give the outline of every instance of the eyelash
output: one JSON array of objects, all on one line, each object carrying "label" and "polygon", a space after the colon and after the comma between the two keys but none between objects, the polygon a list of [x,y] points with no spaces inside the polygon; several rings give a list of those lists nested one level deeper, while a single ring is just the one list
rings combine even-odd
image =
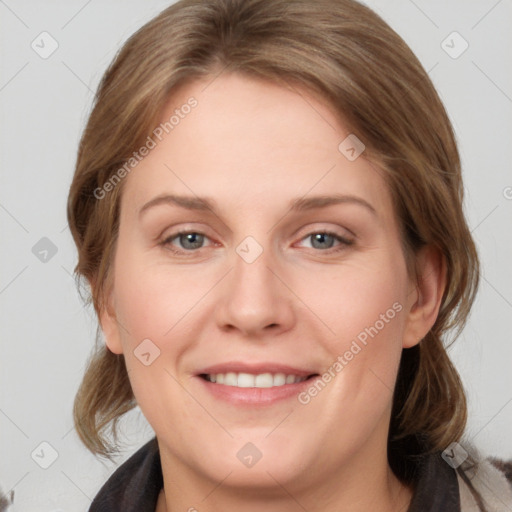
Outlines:
[{"label": "eyelash", "polygon": [[[327,254],[331,254],[339,252],[345,249],[346,247],[354,244],[354,240],[346,238],[332,231],[324,230],[314,231],[304,236],[301,241],[318,234],[330,236],[341,243],[336,247],[323,250],[312,248],[315,252],[319,252]],[[183,250],[179,250],[172,247],[171,242],[183,235],[195,234],[208,238],[205,234],[198,231],[179,231],[167,237],[158,244],[178,255],[184,255],[194,253],[205,247],[201,247],[197,249]]]}]

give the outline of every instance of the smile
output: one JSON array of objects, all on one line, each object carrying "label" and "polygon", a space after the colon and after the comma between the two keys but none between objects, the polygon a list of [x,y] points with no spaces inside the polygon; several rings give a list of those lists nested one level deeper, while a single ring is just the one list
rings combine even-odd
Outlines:
[{"label": "smile", "polygon": [[289,384],[294,384],[302,382],[308,379],[308,377],[291,374],[279,373],[261,373],[257,374],[228,372],[226,373],[206,374],[202,374],[201,377],[210,382],[226,386],[242,388],[265,388],[280,387]]},{"label": "smile", "polygon": [[311,368],[283,365],[279,363],[263,362],[258,363],[234,362],[221,363],[200,369],[195,375],[202,388],[211,396],[217,400],[230,403],[237,406],[268,406],[289,399],[293,399],[319,375]]}]

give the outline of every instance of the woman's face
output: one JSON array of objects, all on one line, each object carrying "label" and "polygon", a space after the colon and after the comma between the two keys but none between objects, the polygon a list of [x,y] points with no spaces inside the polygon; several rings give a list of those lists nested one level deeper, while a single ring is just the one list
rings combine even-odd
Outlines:
[{"label": "woman's face", "polygon": [[110,350],[124,354],[131,384],[139,406],[157,434],[163,459],[183,472],[218,482],[230,475],[225,485],[283,486],[290,489],[316,479],[336,478],[343,468],[372,471],[375,461],[384,460],[392,396],[402,348],[416,343],[423,333],[414,314],[419,295],[408,275],[389,192],[380,171],[368,162],[350,137],[349,132],[328,107],[303,90],[288,89],[236,75],[225,75],[186,85],[175,93],[162,117],[170,133],[152,137],[156,144],[125,179],[110,301],[112,316],[104,312],[101,321]]}]

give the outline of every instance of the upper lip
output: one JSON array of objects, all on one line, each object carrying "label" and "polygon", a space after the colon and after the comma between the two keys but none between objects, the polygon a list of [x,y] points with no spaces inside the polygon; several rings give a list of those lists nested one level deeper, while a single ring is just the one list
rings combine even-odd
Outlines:
[{"label": "upper lip", "polygon": [[314,371],[303,368],[295,367],[273,362],[248,363],[232,361],[213,365],[204,368],[197,372],[198,375],[208,374],[209,375],[229,373],[229,372],[238,373],[245,373],[257,375],[265,373],[269,373],[273,374],[282,373],[286,375],[295,375],[301,377],[306,377],[317,373]]}]

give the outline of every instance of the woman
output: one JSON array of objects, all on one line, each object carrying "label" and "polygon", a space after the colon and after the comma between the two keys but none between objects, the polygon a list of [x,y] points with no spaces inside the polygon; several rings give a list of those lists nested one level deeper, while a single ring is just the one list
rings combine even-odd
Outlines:
[{"label": "woman", "polygon": [[130,38],[105,74],[81,144],[68,204],[68,220],[80,255],[76,272],[88,281],[105,340],[91,359],[75,402],[75,423],[81,439],[93,453],[109,456],[116,450],[106,436],[123,414],[138,404],[157,436],[116,471],[94,500],[90,510],[307,511],[429,511],[506,510],[512,507],[512,490],[502,473],[461,440],[466,420],[466,403],[460,379],[442,344],[446,330],[463,327],[478,285],[478,257],[463,214],[460,162],[451,124],[430,80],[404,41],[371,10],[351,0],[183,0],[169,7]]}]

